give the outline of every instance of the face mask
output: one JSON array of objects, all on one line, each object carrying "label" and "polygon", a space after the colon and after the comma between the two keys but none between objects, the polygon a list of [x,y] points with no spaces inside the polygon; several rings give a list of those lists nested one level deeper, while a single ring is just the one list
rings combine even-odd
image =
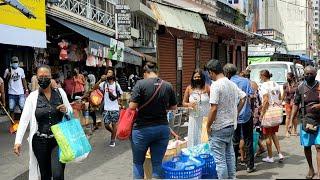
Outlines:
[{"label": "face mask", "polygon": [[108,79],[106,80],[111,80],[115,79],[111,76],[106,78]]},{"label": "face mask", "polygon": [[201,81],[202,83],[201,79],[196,79],[195,82],[196,85],[201,85]]},{"label": "face mask", "polygon": [[313,84],[315,81],[315,76],[305,76],[305,81],[309,84]]},{"label": "face mask", "polygon": [[19,65],[18,63],[14,63],[10,66],[14,69],[17,69]]},{"label": "face mask", "polygon": [[38,81],[39,86],[43,89],[46,89],[50,84],[51,83],[51,79],[49,78],[39,78]]}]

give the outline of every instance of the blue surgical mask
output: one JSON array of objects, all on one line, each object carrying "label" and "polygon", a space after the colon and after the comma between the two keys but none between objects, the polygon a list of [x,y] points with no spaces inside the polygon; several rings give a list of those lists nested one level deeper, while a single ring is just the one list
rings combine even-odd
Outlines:
[{"label": "blue surgical mask", "polygon": [[17,69],[19,66],[19,64],[17,63],[12,63],[11,67],[14,69]]}]

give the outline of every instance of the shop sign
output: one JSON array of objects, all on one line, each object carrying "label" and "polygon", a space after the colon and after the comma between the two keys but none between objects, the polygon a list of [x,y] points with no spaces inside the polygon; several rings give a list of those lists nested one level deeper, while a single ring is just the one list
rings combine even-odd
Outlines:
[{"label": "shop sign", "polygon": [[9,44],[38,47],[43,48],[47,47],[46,46],[46,25],[45,4],[45,0],[16,0],[14,1],[4,0],[0,7],[0,35],[1,33],[0,43]]},{"label": "shop sign", "polygon": [[116,60],[119,61],[123,62],[124,60],[124,43],[116,40],[115,39],[111,39],[110,43],[110,47],[108,53],[108,59]]},{"label": "shop sign", "polygon": [[177,39],[177,70],[182,70],[183,66],[183,39]]},{"label": "shop sign", "polygon": [[117,29],[118,39],[131,39],[131,16],[130,9],[129,5],[116,5],[117,24]]},{"label": "shop sign", "polygon": [[107,58],[108,56],[108,54],[109,48],[99,43],[91,41],[89,41],[89,51],[91,55],[102,58]]}]

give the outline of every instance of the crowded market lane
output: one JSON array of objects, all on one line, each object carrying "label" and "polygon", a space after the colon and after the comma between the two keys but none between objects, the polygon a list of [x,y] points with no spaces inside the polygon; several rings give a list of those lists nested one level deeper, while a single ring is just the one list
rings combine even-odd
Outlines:
[{"label": "crowded market lane", "polygon": [[[66,171],[66,180],[70,179],[84,180],[93,178],[97,180],[110,179],[131,179],[132,175],[131,169],[132,165],[132,157],[129,142],[117,142],[117,145],[114,149],[108,146],[109,139],[106,139],[106,133],[101,127],[90,139],[93,147],[93,151],[89,157],[83,163],[74,163],[67,166]],[[285,138],[284,126],[281,126],[280,133],[280,143],[286,158],[284,163],[275,163],[271,164],[262,162],[260,157],[256,159],[256,165],[257,171],[249,174],[245,171],[245,167],[240,167],[240,171],[237,172],[237,178],[242,179],[273,179],[280,178],[293,179],[304,178],[307,170],[307,163],[303,154],[303,150],[300,144],[298,137]],[[27,169],[28,159],[28,149],[26,141],[24,142],[22,155],[18,157],[15,156],[12,151],[12,146],[15,136],[8,134],[7,128],[10,123],[3,117],[1,117],[0,130],[0,138],[1,142],[0,155],[0,170],[2,173],[2,178],[7,179],[26,180],[28,173]],[[313,155],[315,160],[315,150]],[[314,165],[317,165],[314,160]]]}]

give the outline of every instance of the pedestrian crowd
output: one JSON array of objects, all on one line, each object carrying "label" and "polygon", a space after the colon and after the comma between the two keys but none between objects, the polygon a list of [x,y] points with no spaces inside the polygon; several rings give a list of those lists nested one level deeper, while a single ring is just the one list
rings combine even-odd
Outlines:
[{"label": "pedestrian crowd", "polygon": [[[316,78],[317,72],[315,68],[311,66],[305,67],[303,81],[299,82],[293,73],[287,73],[287,80],[282,89],[279,84],[271,80],[272,75],[267,69],[260,71],[260,82],[250,81],[250,70],[240,72],[235,65],[231,64],[222,65],[218,60],[213,59],[208,62],[203,70],[197,68],[192,74],[190,84],[185,90],[182,103],[183,107],[194,110],[189,112],[188,133],[188,147],[192,147],[201,143],[201,134],[204,117],[207,117],[206,129],[212,154],[215,161],[217,174],[219,179],[235,179],[237,167],[241,164],[246,164],[248,174],[257,170],[254,163],[256,156],[260,156],[267,152],[262,161],[269,163],[274,163],[275,159],[282,163],[286,158],[282,152],[277,133],[283,118],[283,102],[286,115],[285,121],[286,137],[299,135],[309,167],[306,178],[310,179],[316,176],[320,179],[320,165],[316,172],[312,163],[311,146],[315,145],[317,150],[317,159],[320,159],[320,130],[317,125],[320,117],[320,85]],[[152,63],[146,63],[142,70],[144,79],[140,80],[136,73],[130,75],[128,80],[121,71],[118,80],[113,68],[109,67],[99,80],[92,72],[82,74],[79,69],[75,67],[73,75],[69,72],[63,82],[57,77],[53,77],[49,66],[40,66],[35,72],[31,80],[31,91],[30,95],[23,69],[19,67],[19,61],[17,57],[13,57],[9,68],[4,72],[4,79],[0,79],[0,103],[5,108],[6,102],[5,89],[8,93],[9,111],[13,117],[17,105],[22,112],[14,146],[14,152],[19,156],[21,152],[21,144],[28,125],[30,125],[29,144],[30,167],[29,172],[29,179],[39,179],[46,180],[52,177],[57,180],[64,179],[65,164],[60,162],[58,146],[50,127],[61,122],[63,117],[67,114],[72,114],[73,110],[69,102],[81,98],[89,103],[89,113],[93,120],[94,128],[98,129],[96,112],[100,109],[100,105],[96,105],[90,101],[90,94],[98,89],[102,95],[102,115],[105,128],[111,135],[109,146],[115,147],[121,107],[120,98],[126,89],[131,91],[131,98],[128,108],[133,110],[140,109],[133,124],[132,133],[130,138],[133,158],[133,173],[134,179],[144,179],[144,171],[143,166],[147,151],[150,150],[153,174],[154,178],[162,178],[162,163],[172,131],[169,127],[167,116],[168,111],[176,110],[178,102],[172,85],[158,76],[158,67]],[[273,156],[272,143],[276,146],[277,155]],[[258,141],[254,142],[254,132],[259,134]],[[298,113],[302,119],[301,126],[298,126]],[[4,81],[8,81],[8,88],[4,87]],[[254,151],[255,142],[259,148]]]}]

